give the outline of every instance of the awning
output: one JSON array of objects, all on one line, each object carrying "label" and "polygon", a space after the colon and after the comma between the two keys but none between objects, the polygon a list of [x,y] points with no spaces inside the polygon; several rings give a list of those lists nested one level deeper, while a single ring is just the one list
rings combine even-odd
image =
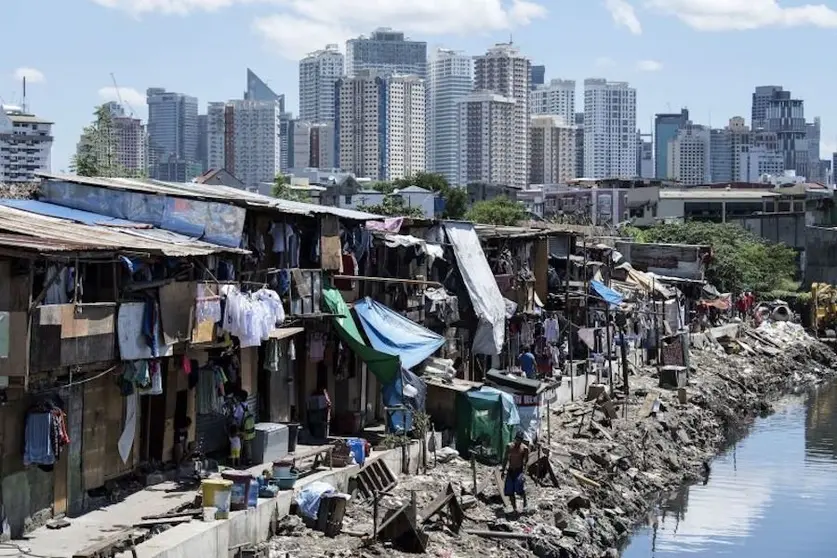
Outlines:
[{"label": "awning", "polygon": [[591,288],[596,292],[596,294],[612,306],[617,306],[622,303],[623,299],[622,295],[598,281],[590,281]]},{"label": "awning", "polygon": [[301,327],[287,327],[283,328],[276,328],[271,331],[269,335],[269,339],[276,339],[281,340],[303,332],[305,328]]},{"label": "awning", "polygon": [[339,291],[332,287],[322,289],[323,300],[329,312],[336,315],[333,319],[339,335],[349,346],[367,365],[369,371],[373,373],[383,385],[387,385],[395,381],[400,370],[400,357],[378,351],[366,344],[351,314],[350,310]]},{"label": "awning", "polygon": [[382,352],[400,357],[401,364],[405,369],[410,369],[419,364],[435,353],[445,342],[443,337],[367,297],[354,304],[354,309],[362,327],[373,348]]}]

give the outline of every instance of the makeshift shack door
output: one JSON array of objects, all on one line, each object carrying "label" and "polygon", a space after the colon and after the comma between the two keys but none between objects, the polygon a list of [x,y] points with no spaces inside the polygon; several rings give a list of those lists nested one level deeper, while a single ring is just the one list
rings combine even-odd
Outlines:
[{"label": "makeshift shack door", "polygon": [[84,384],[83,440],[82,453],[83,489],[89,490],[103,486],[106,481],[119,477],[132,471],[136,460],[136,439],[127,463],[123,463],[118,450],[118,441],[124,428],[126,409],[126,402],[112,374],[107,374]]}]

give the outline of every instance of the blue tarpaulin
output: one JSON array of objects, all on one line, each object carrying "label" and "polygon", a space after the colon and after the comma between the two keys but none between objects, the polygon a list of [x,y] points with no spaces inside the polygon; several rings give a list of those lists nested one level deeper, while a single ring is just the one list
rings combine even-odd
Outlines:
[{"label": "blue tarpaulin", "polygon": [[371,345],[377,351],[400,357],[401,366],[406,369],[411,369],[435,353],[445,342],[443,337],[367,297],[355,303],[354,310]]},{"label": "blue tarpaulin", "polygon": [[149,228],[149,225],[82,210],[71,208],[36,200],[7,200],[0,200],[0,205],[33,213],[44,216],[68,220],[87,225],[98,225],[131,228]]},{"label": "blue tarpaulin", "polygon": [[590,283],[591,287],[596,293],[599,296],[612,306],[617,306],[622,303],[623,299],[622,295],[598,281],[592,280]]}]

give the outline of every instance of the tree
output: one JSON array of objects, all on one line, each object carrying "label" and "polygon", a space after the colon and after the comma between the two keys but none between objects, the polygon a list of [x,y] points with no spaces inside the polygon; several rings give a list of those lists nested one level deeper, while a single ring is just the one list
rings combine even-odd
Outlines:
[{"label": "tree", "polygon": [[478,223],[510,226],[515,225],[520,221],[525,220],[527,216],[527,212],[522,204],[509,200],[507,197],[501,196],[492,199],[478,202],[468,211],[465,217],[469,220]]},{"label": "tree", "polygon": [[441,217],[445,219],[461,219],[465,216],[468,206],[468,195],[465,189],[451,186],[443,175],[436,173],[419,172],[412,176],[396,180],[392,183],[395,188],[400,189],[411,186],[416,186],[437,193],[444,200],[445,204]]},{"label": "tree", "polygon": [[397,195],[386,194],[380,204],[366,206],[362,204],[359,208],[360,210],[379,215],[395,217],[404,217],[416,219],[424,219],[425,215],[423,211],[420,207],[409,207],[405,205],[402,197]]},{"label": "tree", "polygon": [[713,256],[706,269],[706,279],[722,292],[738,293],[747,290],[762,292],[785,289],[792,285],[796,272],[796,252],[783,244],[771,244],[738,225],[689,221],[684,223],[661,223],[645,229],[626,227],[621,232],[639,242],[709,245],[712,249]]},{"label": "tree", "polygon": [[290,177],[281,174],[277,174],[275,178],[271,191],[271,193],[274,197],[291,201],[302,202],[310,202],[310,195],[305,191],[290,189]]},{"label": "tree", "polygon": [[80,176],[99,177],[119,177],[136,178],[144,176],[141,171],[129,169],[120,164],[118,160],[118,136],[111,111],[106,105],[101,105],[95,108],[93,122],[84,128],[71,163],[71,170]]}]

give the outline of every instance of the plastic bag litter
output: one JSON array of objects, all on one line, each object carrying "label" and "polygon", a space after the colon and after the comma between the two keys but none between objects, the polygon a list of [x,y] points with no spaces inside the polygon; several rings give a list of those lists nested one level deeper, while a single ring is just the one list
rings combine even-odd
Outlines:
[{"label": "plastic bag litter", "polygon": [[310,519],[316,519],[318,514],[320,502],[322,495],[336,493],[336,489],[328,483],[317,481],[305,486],[296,496],[295,500],[301,514]]}]

